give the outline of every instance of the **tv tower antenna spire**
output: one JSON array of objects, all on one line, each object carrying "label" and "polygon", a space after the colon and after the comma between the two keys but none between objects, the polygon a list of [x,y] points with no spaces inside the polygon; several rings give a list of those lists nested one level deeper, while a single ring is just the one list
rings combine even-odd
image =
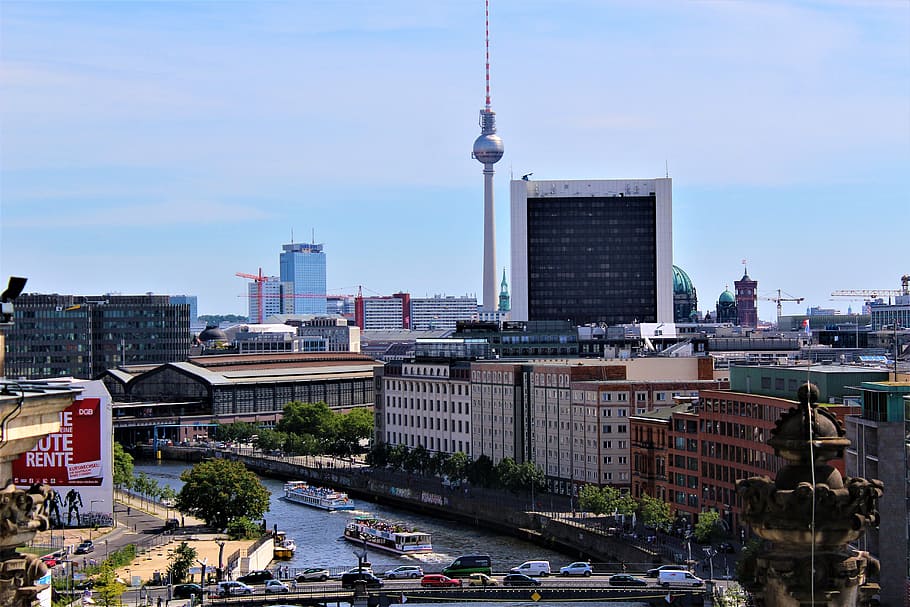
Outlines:
[{"label": "tv tower antenna spire", "polygon": [[496,133],[495,114],[491,107],[490,82],[490,69],[489,0],[485,0],[485,107],[480,112],[481,135],[474,141],[472,157],[484,164],[484,246],[483,269],[483,309],[487,311],[495,311],[497,307],[497,293],[495,247],[495,228],[493,186],[494,164],[500,160],[504,151],[503,141]]}]

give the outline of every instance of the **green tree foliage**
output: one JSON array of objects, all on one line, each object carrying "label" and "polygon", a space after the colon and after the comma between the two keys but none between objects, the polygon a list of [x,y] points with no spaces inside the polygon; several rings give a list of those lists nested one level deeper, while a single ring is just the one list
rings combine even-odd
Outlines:
[{"label": "green tree foliage", "polygon": [[261,428],[258,432],[256,442],[257,447],[265,452],[282,449],[287,439],[287,435],[270,428]]},{"label": "green tree foliage", "polygon": [[291,402],[285,406],[282,418],[278,423],[276,429],[281,432],[299,435],[308,435],[316,437],[334,437],[333,413],[325,402],[313,403]]},{"label": "green tree foliage", "polygon": [[232,540],[236,540],[251,539],[259,537],[261,533],[260,527],[253,521],[247,517],[243,516],[230,521],[227,527],[227,533]]},{"label": "green tree foliage", "polygon": [[522,487],[521,471],[518,464],[511,458],[507,457],[502,459],[499,463],[495,465],[494,470],[495,477],[498,481],[500,485],[516,494]]},{"label": "green tree foliage", "polygon": [[259,429],[256,424],[248,422],[236,422],[228,424],[222,424],[215,427],[213,434],[216,440],[228,442],[249,442],[252,437],[258,433]]},{"label": "green tree foliage", "polygon": [[712,510],[708,511],[702,512],[698,515],[698,520],[693,530],[693,533],[697,541],[703,543],[712,541],[713,536],[719,531],[719,523],[720,517],[718,512]]},{"label": "green tree foliage", "polygon": [[118,488],[128,486],[133,477],[133,459],[132,455],[125,451],[123,447],[120,443],[115,442],[113,449],[113,482]]},{"label": "green tree foliage", "polygon": [[467,471],[467,479],[471,484],[486,487],[492,486],[495,482],[497,477],[494,470],[494,466],[491,458],[485,454],[481,454],[477,459],[472,462]]},{"label": "green tree foliage", "polygon": [[390,461],[389,459],[391,447],[388,443],[377,443],[367,454],[365,460],[368,465],[377,468],[384,468],[390,465]]},{"label": "green tree foliage", "polygon": [[167,570],[172,582],[177,583],[185,581],[189,573],[190,567],[194,566],[197,556],[197,550],[186,542],[181,542],[171,553]]},{"label": "green tree foliage", "polygon": [[364,440],[370,440],[373,434],[374,422],[373,412],[365,408],[356,408],[337,418],[336,430],[337,434],[337,440],[341,441],[349,446],[351,452],[356,453],[361,452],[360,442]]},{"label": "green tree foliage", "polygon": [[292,455],[314,455],[323,453],[324,451],[320,442],[317,438],[311,435],[299,435],[291,433],[285,435],[286,437],[283,446],[285,452]]},{"label": "green tree foliage", "polygon": [[666,531],[670,529],[672,521],[672,514],[670,504],[661,500],[652,497],[646,494],[642,494],[640,502],[640,506],[643,524],[647,526]]},{"label": "green tree foliage", "polygon": [[537,465],[530,461],[526,461],[518,466],[518,473],[519,487],[525,489],[533,489],[539,491],[546,489],[546,479],[544,473]]},{"label": "green tree foliage", "polygon": [[443,465],[442,470],[452,481],[461,481],[467,479],[468,469],[471,462],[469,457],[463,452],[459,451],[448,457]]},{"label": "green tree foliage", "polygon": [[121,605],[121,597],[127,589],[126,585],[118,581],[113,567],[110,562],[106,562],[101,565],[99,573],[95,578],[95,585],[92,597],[96,604],[113,607]]},{"label": "green tree foliage", "polygon": [[194,515],[205,520],[207,524],[217,529],[224,529],[230,521],[243,516],[258,519],[268,510],[270,493],[253,473],[248,471],[242,463],[219,459],[203,461],[180,475],[185,484],[178,495],[176,506],[178,510]]},{"label": "green tree foliage", "polygon": [[599,487],[590,484],[586,484],[579,490],[578,494],[579,506],[582,511],[589,512],[599,515],[608,512],[608,503],[606,497]]},{"label": "green tree foliage", "polygon": [[244,316],[229,314],[223,315],[204,315],[198,316],[198,320],[204,323],[208,326],[218,326],[222,323],[228,323],[232,324],[248,322],[248,318]]}]

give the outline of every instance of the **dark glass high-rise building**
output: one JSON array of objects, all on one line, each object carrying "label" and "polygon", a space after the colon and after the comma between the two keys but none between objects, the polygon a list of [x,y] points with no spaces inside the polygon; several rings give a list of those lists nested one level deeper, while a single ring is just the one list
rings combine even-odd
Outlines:
[{"label": "dark glass high-rise building", "polygon": [[595,323],[616,324],[636,322],[673,322],[672,227],[671,179],[644,180],[548,181],[513,180],[511,191],[512,251],[512,319],[517,320],[567,320],[576,325]]},{"label": "dark glass high-rise building", "polygon": [[5,373],[7,377],[32,379],[68,376],[85,379],[94,378],[107,369],[113,369],[125,364],[158,364],[187,361],[190,344],[190,306],[186,304],[172,304],[168,295],[113,295],[85,296],[50,294],[22,294],[16,301],[16,323],[7,331]]}]

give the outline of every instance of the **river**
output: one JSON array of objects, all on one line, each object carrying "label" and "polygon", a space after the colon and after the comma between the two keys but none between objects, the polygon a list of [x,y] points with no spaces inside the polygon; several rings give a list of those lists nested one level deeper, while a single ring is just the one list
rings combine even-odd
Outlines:
[{"label": "river", "polygon": [[[318,566],[333,568],[355,566],[357,562],[353,544],[340,539],[345,525],[353,515],[370,513],[386,520],[406,522],[432,535],[434,553],[417,555],[401,556],[369,549],[367,559],[377,574],[402,564],[427,564],[426,569],[437,571],[462,554],[489,554],[492,558],[495,571],[504,571],[527,560],[549,560],[554,569],[573,561],[571,556],[480,527],[473,527],[457,521],[448,521],[355,499],[358,508],[352,512],[329,512],[292,503],[283,499],[283,481],[266,478],[259,479],[271,493],[270,507],[265,516],[269,529],[276,525],[297,543],[297,551],[292,560],[283,562],[294,569]],[[170,486],[179,491],[182,486],[179,475],[188,466],[184,463],[162,462],[137,462],[134,467],[135,474],[143,472],[161,484]]]}]

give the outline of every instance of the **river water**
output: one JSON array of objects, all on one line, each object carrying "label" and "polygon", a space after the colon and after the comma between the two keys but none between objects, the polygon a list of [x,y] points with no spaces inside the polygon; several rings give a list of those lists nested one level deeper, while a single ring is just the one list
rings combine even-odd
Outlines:
[{"label": "river water", "polygon": [[[470,526],[457,521],[446,521],[355,499],[358,509],[346,512],[329,512],[289,502],[283,499],[283,481],[261,477],[262,484],[271,492],[270,508],[265,516],[269,529],[276,525],[297,543],[297,551],[292,560],[282,562],[293,569],[319,566],[333,568],[356,566],[355,545],[341,539],[344,527],[353,515],[369,513],[391,521],[402,521],[432,535],[434,553],[404,556],[368,549],[367,560],[371,562],[374,571],[379,573],[403,564],[423,564],[427,570],[438,571],[462,554],[490,554],[495,571],[504,571],[527,560],[549,560],[554,569],[573,561],[571,556],[483,528]],[[137,462],[134,467],[135,474],[143,472],[161,484],[170,486],[179,491],[182,486],[179,475],[188,465],[163,461],[159,462]]]}]

